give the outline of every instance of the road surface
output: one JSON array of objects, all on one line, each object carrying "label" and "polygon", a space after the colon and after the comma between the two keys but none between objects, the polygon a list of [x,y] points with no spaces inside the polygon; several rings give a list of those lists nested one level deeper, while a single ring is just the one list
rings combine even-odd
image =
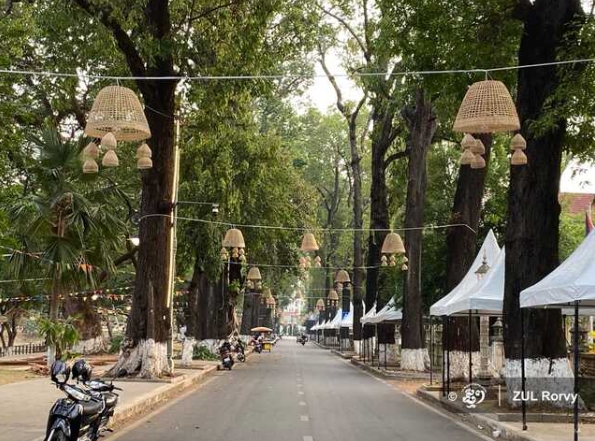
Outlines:
[{"label": "road surface", "polygon": [[216,441],[428,441],[477,441],[485,439],[380,381],[364,373],[338,357],[309,343],[304,348],[292,339],[286,339],[279,342],[272,353],[255,354],[244,364],[235,366],[232,372],[219,372],[215,378],[202,387],[127,429],[109,437],[109,441],[180,441],[193,440]]}]

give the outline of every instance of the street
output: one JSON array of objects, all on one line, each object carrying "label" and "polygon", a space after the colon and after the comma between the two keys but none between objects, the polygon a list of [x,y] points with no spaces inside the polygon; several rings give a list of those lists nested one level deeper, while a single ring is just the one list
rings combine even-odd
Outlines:
[{"label": "street", "polygon": [[414,441],[440,440],[475,441],[484,439],[420,404],[386,384],[353,367],[346,361],[309,343],[304,347],[296,344],[292,337],[279,342],[271,353],[253,354],[246,364],[236,364],[231,372],[218,372],[216,377],[204,386],[127,429],[122,429],[109,440],[133,441],[198,440],[221,441],[377,441],[391,440]]}]

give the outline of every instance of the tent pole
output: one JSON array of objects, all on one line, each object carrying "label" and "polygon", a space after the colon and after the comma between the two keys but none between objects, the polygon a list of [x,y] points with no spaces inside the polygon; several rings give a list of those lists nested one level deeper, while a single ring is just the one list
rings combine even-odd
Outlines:
[{"label": "tent pole", "polygon": [[521,378],[522,398],[521,402],[522,414],[522,430],[525,431],[527,430],[526,417],[526,387],[525,364],[525,355],[524,351],[525,347],[525,339],[524,316],[524,310],[522,307],[520,310],[521,340]]},{"label": "tent pole", "polygon": [[574,320],[574,391],[575,395],[574,408],[574,441],[578,441],[579,437],[578,427],[579,421],[579,401],[578,397],[579,389],[579,342],[578,344],[579,336],[579,300],[575,301]]},{"label": "tent pole", "polygon": [[434,317],[430,316],[430,385],[432,385],[433,381],[433,351],[434,353],[433,344],[433,339],[434,341],[433,334],[433,318]]},{"label": "tent pole", "polygon": [[446,363],[447,391],[447,396],[450,395],[450,348],[451,344],[450,327],[450,316],[447,316],[447,359]]},{"label": "tent pole", "polygon": [[387,370],[387,349],[388,347],[386,342],[384,345],[385,350],[384,353],[385,353],[384,360],[384,369]]},{"label": "tent pole", "polygon": [[442,355],[441,359],[442,365],[441,373],[442,379],[442,394],[444,398],[446,395],[446,375],[445,362],[446,364],[445,349],[446,345],[445,344],[447,334],[446,333],[447,328],[446,324],[446,320],[445,316],[442,316],[442,334],[441,351]]},{"label": "tent pole", "polygon": [[469,367],[469,381],[470,385],[473,381],[472,374],[472,365],[473,367],[472,358],[472,329],[471,331],[472,325],[472,312],[473,311],[469,310],[468,315],[468,345]]}]

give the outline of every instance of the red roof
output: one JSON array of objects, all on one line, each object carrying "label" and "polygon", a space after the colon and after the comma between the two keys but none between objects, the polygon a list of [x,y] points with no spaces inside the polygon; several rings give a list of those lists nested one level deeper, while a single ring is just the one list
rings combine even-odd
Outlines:
[{"label": "red roof", "polygon": [[581,194],[565,193],[560,195],[560,200],[562,203],[562,208],[564,212],[571,214],[575,214],[584,213],[588,208],[592,206],[595,196],[595,195],[591,194]]}]

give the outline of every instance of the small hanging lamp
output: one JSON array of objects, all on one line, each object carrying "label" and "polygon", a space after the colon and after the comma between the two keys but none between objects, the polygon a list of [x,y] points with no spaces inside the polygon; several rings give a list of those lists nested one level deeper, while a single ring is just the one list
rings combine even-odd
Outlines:
[{"label": "small hanging lamp", "polygon": [[383,254],[404,254],[406,251],[402,240],[399,234],[392,232],[385,237],[382,247],[381,252]]},{"label": "small hanging lamp", "polygon": [[474,158],[470,165],[472,169],[481,169],[485,168],[486,164],[485,159],[480,154],[476,154],[475,156],[474,154]]},{"label": "small hanging lamp", "polygon": [[115,167],[119,166],[119,161],[116,152],[112,149],[107,151],[102,160],[102,165],[106,167]]},{"label": "small hanging lamp", "polygon": [[507,88],[502,82],[494,80],[484,80],[473,84],[467,92],[459,109],[453,128],[455,132],[478,133],[489,133],[515,131],[520,129],[520,124],[515,105]]},{"label": "small hanging lamp", "polygon": [[520,149],[516,150],[515,149],[511,157],[511,164],[514,165],[526,165],[528,161],[526,154]]},{"label": "small hanging lamp", "polygon": [[85,161],[83,165],[83,173],[86,174],[91,174],[98,173],[98,169],[99,169],[97,162],[93,158],[89,157]]},{"label": "small hanging lamp", "polygon": [[388,259],[386,255],[382,255],[381,260],[381,266],[385,266],[384,267],[388,265]]},{"label": "small hanging lamp", "polygon": [[83,155],[88,158],[98,159],[100,152],[99,148],[95,142],[90,142],[83,150]]},{"label": "small hanging lamp", "polygon": [[314,260],[314,266],[318,268],[322,267],[321,258],[320,256],[316,256]]},{"label": "small hanging lamp", "polygon": [[323,299],[318,299],[316,303],[316,309],[320,312],[325,310],[325,304]]},{"label": "small hanging lamp", "polygon": [[472,145],[470,149],[473,154],[478,155],[484,155],[486,151],[483,143],[480,139],[476,139],[473,145]]},{"label": "small hanging lamp", "polygon": [[137,150],[136,157],[137,159],[144,158],[152,158],[152,151],[148,145],[147,143],[143,143]]},{"label": "small hanging lamp", "polygon": [[525,153],[524,152],[527,146],[526,140],[522,136],[519,132],[511,139],[511,149],[513,153],[511,157],[511,165],[526,165],[528,161]]},{"label": "small hanging lamp", "polygon": [[401,270],[404,271],[408,271],[408,267],[407,264],[403,263],[401,267]]},{"label": "small hanging lamp", "polygon": [[153,167],[153,163],[151,158],[149,157],[142,157],[137,160],[137,169],[142,170],[146,169],[150,169]]},{"label": "small hanging lamp", "polygon": [[462,154],[460,160],[460,164],[463,165],[470,165],[472,162],[474,158],[474,154],[472,153],[470,149],[465,149]]},{"label": "small hanging lamp", "polygon": [[249,269],[247,276],[247,279],[251,281],[258,281],[262,280],[261,274],[259,268],[255,266],[254,266]]},{"label": "small hanging lamp", "polygon": [[300,249],[300,251],[307,252],[311,252],[318,251],[319,247],[315,238],[313,234],[311,233],[307,233],[303,235],[302,243]]},{"label": "small hanging lamp", "polygon": [[463,138],[461,142],[461,147],[462,145],[463,150],[471,148],[475,143],[476,139],[470,134],[466,133]]}]

